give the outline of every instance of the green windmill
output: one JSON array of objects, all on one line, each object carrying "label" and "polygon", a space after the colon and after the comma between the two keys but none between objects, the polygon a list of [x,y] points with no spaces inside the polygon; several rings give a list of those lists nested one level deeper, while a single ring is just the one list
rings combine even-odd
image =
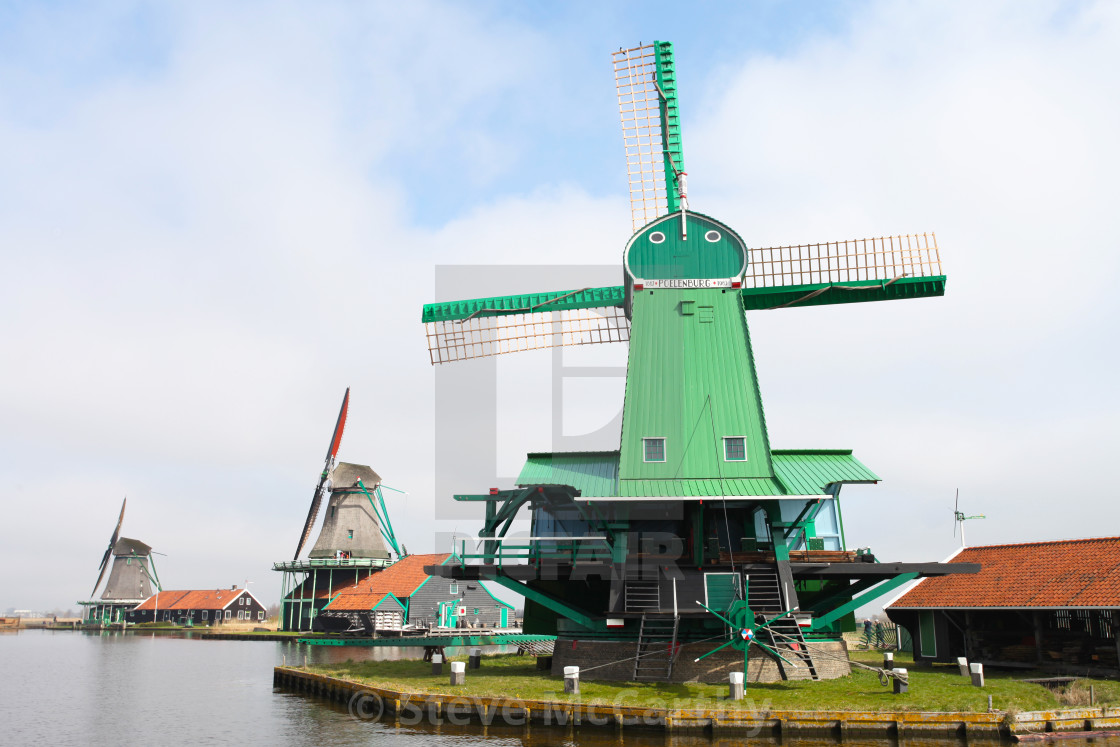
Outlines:
[{"label": "green windmill", "polygon": [[[531,453],[514,489],[455,496],[457,500],[485,502],[482,553],[460,548],[461,559],[482,559],[482,565],[446,566],[432,573],[493,581],[526,596],[526,632],[551,632],[572,639],[571,652],[637,645],[633,678],[669,679],[681,646],[702,646],[716,627],[747,631],[760,613],[773,646],[754,641],[781,660],[779,640],[804,641],[801,630],[839,638],[837,626],[859,606],[916,577],[968,570],[934,563],[879,565],[869,554],[846,551],[841,527],[823,531],[826,513],[833,527],[840,527],[838,497],[841,485],[880,479],[845,450],[773,450],[769,442],[747,322],[747,311],[940,296],[946,287],[934,235],[926,234],[752,249],[728,224],[691,210],[688,200],[672,44],[657,42],[613,54],[635,231],[623,250],[624,284],[427,304],[423,311],[431,362],[440,364],[539,348],[628,341],[629,347],[620,445],[617,451]],[[503,541],[521,506],[529,506],[534,527],[528,545]],[[693,592],[708,599],[702,608],[681,610],[676,598],[694,599]],[[588,579],[587,565],[598,563],[607,568],[600,580]],[[746,652],[752,642],[732,636],[728,644]],[[552,577],[538,575],[546,564]]]}]

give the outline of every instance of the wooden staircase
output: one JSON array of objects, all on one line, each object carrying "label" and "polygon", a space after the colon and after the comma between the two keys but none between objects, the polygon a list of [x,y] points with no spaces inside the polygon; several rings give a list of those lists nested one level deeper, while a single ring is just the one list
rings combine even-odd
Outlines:
[{"label": "wooden staircase", "polygon": [[[775,659],[783,680],[820,680],[817,666],[807,645],[800,627],[792,616],[788,616],[774,621],[760,632],[764,642],[791,662]],[[748,604],[755,613],[763,616],[768,620],[788,609],[782,593],[777,569],[772,571],[760,572],[753,571],[749,573],[748,594]]]},{"label": "wooden staircase", "polygon": [[652,681],[665,682],[670,679],[677,646],[677,639],[679,618],[669,615],[655,615],[643,614],[641,621],[633,677],[634,681]]},{"label": "wooden staircase", "polygon": [[629,613],[655,613],[659,611],[660,605],[659,583],[655,581],[645,581],[633,579],[626,579],[624,587],[624,610]]}]

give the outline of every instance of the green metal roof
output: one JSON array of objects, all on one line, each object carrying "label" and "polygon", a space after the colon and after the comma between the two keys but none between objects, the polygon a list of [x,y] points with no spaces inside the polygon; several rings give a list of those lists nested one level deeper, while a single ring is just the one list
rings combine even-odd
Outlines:
[{"label": "green metal roof", "polygon": [[583,289],[493,297],[427,304],[423,306],[422,323],[463,319],[472,316],[493,316],[514,313],[525,313],[621,306],[625,299],[623,285]]},{"label": "green metal roof", "polygon": [[583,497],[629,497],[752,496],[809,495],[822,494],[827,484],[841,482],[872,482],[881,479],[853,456],[851,450],[774,450],[771,457],[778,480],[766,478],[688,479],[639,479],[618,481],[619,451],[588,452],[530,453],[517,481],[517,485],[569,485],[578,489]]},{"label": "green metal roof", "polygon": [[853,456],[851,450],[773,450],[772,461],[776,474],[789,493],[807,495],[821,493],[827,484],[841,482],[874,482],[881,479]]},{"label": "green metal roof", "polygon": [[729,496],[779,496],[785,494],[780,484],[775,480],[768,478],[731,478],[722,480],[714,479],[695,479],[673,480],[643,479],[621,480],[619,496],[628,498],[653,497]]},{"label": "green metal roof", "polygon": [[602,452],[530,453],[517,481],[518,486],[537,485],[569,485],[579,490],[584,497],[605,497],[617,495],[619,451]]}]

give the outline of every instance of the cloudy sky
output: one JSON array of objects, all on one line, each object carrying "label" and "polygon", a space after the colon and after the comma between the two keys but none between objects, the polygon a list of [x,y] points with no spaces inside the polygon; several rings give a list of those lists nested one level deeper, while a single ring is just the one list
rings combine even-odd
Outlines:
[{"label": "cloudy sky", "polygon": [[[1112,2],[1015,3],[445,3],[0,3],[0,501],[0,561],[7,567],[0,607],[64,608],[87,596],[122,497],[130,498],[124,533],[154,545],[166,587],[203,587],[245,582],[268,602],[280,596],[272,562],[292,555],[344,388],[354,388],[341,459],[369,464],[409,496],[389,498],[398,533],[412,551],[446,550],[450,532],[473,533],[480,523],[450,506],[444,487],[461,478],[436,456],[436,438],[493,441],[495,458],[483,471],[510,485],[525,451],[549,449],[555,430],[573,438],[611,424],[621,405],[620,379],[565,383],[561,427],[552,422],[553,355],[543,352],[437,374],[429,364],[419,314],[424,302],[443,298],[570,288],[582,277],[613,284],[630,225],[610,51],[661,38],[675,42],[691,206],[730,223],[754,246],[936,230],[949,281],[944,299],[758,312],[749,317],[773,446],[851,448],[884,482],[845,490],[844,519],[849,546],[870,546],[884,559],[934,560],[951,553],[953,490],[967,511],[989,516],[967,526],[973,544],[1109,535],[1120,533],[1120,507],[1111,468],[1120,414],[1116,385],[1120,211],[1120,6]],[[498,433],[478,432],[439,388],[472,376],[489,383]],[[564,365],[624,365],[624,348],[566,354]],[[455,491],[486,491],[467,466]],[[608,429],[584,440],[605,449],[618,442]]]}]

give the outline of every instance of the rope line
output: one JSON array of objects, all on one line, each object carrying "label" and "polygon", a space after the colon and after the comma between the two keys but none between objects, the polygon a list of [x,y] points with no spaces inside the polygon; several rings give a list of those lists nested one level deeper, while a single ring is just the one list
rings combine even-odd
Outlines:
[{"label": "rope line", "polygon": [[478,314],[488,311],[495,312],[496,315],[502,315],[522,313],[531,313],[543,306],[548,305],[582,292],[590,290],[590,286],[582,289],[575,290],[568,293],[542,302],[532,306],[516,309],[496,309],[479,308],[466,317],[460,320],[456,320],[458,324],[462,324],[471,319]]},{"label": "rope line", "polygon": [[[775,310],[788,307],[814,298],[832,289],[849,291],[860,290],[864,290],[875,286],[858,286],[830,285],[811,292],[803,296],[786,303],[766,309],[767,310]],[[899,280],[910,275],[910,273],[903,273],[896,276],[881,286],[885,288]]]}]

